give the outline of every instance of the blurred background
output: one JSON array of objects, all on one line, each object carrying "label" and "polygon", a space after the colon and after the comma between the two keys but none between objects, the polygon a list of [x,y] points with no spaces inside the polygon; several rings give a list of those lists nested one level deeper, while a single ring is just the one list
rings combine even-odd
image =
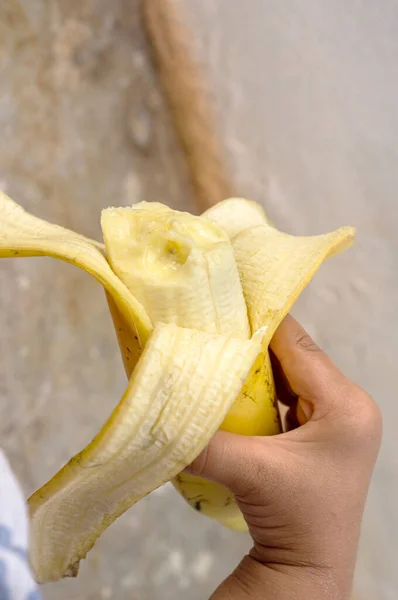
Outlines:
[{"label": "blurred background", "polygon": [[[249,0],[192,0],[181,2],[198,58],[203,64],[218,112],[218,126],[238,194],[260,201],[278,228],[297,234],[316,234],[347,224],[358,226],[357,244],[350,252],[324,265],[294,309],[297,317],[344,371],[375,396],[384,414],[384,441],[366,512],[356,579],[356,600],[394,600],[397,596],[398,506],[397,369],[395,362],[398,327],[398,166],[398,3],[394,0],[377,3],[370,0]],[[0,187],[31,212],[92,237],[99,237],[99,210],[110,205],[127,205],[143,199],[164,202],[176,208],[196,211],[195,194],[152,61],[135,0],[2,0],[0,7]],[[67,459],[91,439],[119,399],[126,382],[103,292],[92,279],[74,267],[47,259],[27,259],[0,263],[0,442],[28,495],[46,481]],[[79,578],[43,587],[46,600],[92,599],[134,600],[205,599],[250,546],[246,535],[231,533],[190,510],[168,485],[141,501],[107,530],[82,564]]]}]

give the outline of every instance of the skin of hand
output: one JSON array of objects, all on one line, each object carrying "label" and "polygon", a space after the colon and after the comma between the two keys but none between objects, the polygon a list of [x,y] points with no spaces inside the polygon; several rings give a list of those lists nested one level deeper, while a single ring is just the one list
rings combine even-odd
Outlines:
[{"label": "skin of hand", "polygon": [[253,542],[252,549],[237,568],[213,595],[211,600],[273,599],[278,600],[349,600],[351,591],[361,522],[369,485],[381,440],[381,416],[376,404],[364,391],[345,377],[292,317],[288,316],[275,334],[271,347],[278,399],[289,407],[286,420],[288,432],[272,437],[246,437],[219,431],[205,450],[187,470],[194,475],[205,477],[229,488],[234,494],[247,522]]}]

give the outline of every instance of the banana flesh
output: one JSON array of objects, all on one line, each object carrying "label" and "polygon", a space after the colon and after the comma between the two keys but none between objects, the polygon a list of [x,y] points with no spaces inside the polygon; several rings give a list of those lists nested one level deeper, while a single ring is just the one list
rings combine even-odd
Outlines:
[{"label": "banana flesh", "polygon": [[224,201],[200,217],[177,212],[157,203],[141,203],[130,208],[104,210],[101,221],[105,246],[31,216],[4,194],[0,193],[0,257],[53,256],[82,268],[98,280],[105,289],[129,382],[124,395],[101,430],[90,443],[29,499],[32,536],[30,557],[38,582],[53,581],[65,576],[77,574],[79,563],[105,529],[121,514],[153,489],[170,480],[193,507],[233,529],[242,530],[245,524],[232,494],[221,486],[181,472],[205,447],[218,428],[246,435],[272,435],[281,431],[267,346],[275,329],[324,259],[351,244],[354,232],[350,227],[312,238],[298,238],[280,233],[271,226],[259,205],[237,198]]},{"label": "banana flesh", "polygon": [[253,227],[261,225],[269,225],[270,223],[263,209],[258,203],[241,198],[230,198],[220,202],[203,213],[203,215],[214,223],[220,225],[227,234],[231,240],[241,231]]},{"label": "banana flesh", "polygon": [[113,270],[145,308],[152,322],[174,323],[181,326],[246,339],[250,338],[250,330],[245,302],[233,250],[229,238],[221,227],[204,219],[185,213],[180,213],[158,204],[142,202],[131,208],[108,209],[103,211],[101,221],[108,259]]}]

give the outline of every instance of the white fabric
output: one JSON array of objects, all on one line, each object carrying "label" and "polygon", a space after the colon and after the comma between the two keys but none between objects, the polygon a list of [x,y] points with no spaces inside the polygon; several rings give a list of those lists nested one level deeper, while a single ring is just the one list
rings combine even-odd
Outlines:
[{"label": "white fabric", "polygon": [[28,557],[28,533],[29,527],[27,509],[21,489],[4,455],[0,449],[0,600],[41,600],[29,566]]}]

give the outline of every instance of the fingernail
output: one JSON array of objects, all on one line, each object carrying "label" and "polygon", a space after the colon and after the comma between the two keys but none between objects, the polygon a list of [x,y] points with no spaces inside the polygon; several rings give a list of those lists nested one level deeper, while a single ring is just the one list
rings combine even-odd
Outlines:
[{"label": "fingernail", "polygon": [[305,417],[306,421],[309,421],[311,418],[313,413],[313,409],[312,405],[308,402],[300,398],[298,402],[298,405],[301,411]]}]

